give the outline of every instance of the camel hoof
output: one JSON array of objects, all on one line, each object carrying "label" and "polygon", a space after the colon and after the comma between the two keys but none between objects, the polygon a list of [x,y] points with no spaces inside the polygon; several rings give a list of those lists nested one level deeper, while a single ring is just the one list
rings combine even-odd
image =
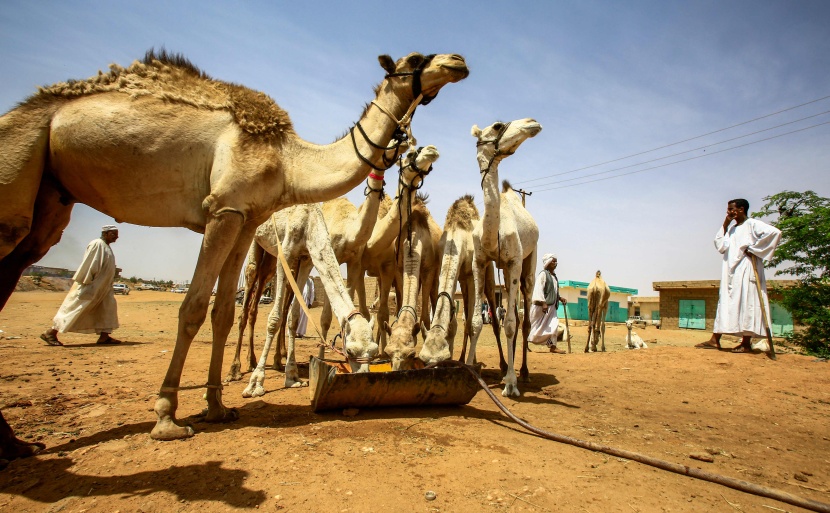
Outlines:
[{"label": "camel hoof", "polygon": [[241,381],[243,376],[241,372],[237,369],[236,370],[232,370],[227,376],[224,381],[226,383],[234,382],[237,381]]},{"label": "camel hoof", "polygon": [[[8,444],[3,444],[4,449],[0,451],[0,470],[6,466],[11,460],[30,457],[36,455],[45,449],[45,444],[38,442],[30,443],[12,436]],[[5,466],[1,463],[5,461]]]},{"label": "camel hoof", "polygon": [[524,383],[528,383],[531,381],[529,375],[529,373],[520,373],[519,377],[519,381],[520,381]]},{"label": "camel hoof", "polygon": [[260,385],[256,384],[249,384],[249,386],[244,389],[242,393],[242,397],[245,398],[259,397],[264,396],[265,392],[264,388]]},{"label": "camel hoof", "polygon": [[506,384],[502,392],[502,397],[520,397],[521,394],[518,388],[515,384]]},{"label": "camel hoof", "polygon": [[300,380],[290,380],[286,379],[285,384],[285,388],[298,388],[305,387],[309,386],[308,383]]},{"label": "camel hoof", "polygon": [[215,409],[214,414],[209,409],[204,419],[205,422],[216,423],[226,423],[233,422],[239,419],[239,412],[234,408],[229,408],[222,407]]},{"label": "camel hoof", "polygon": [[191,437],[194,435],[194,430],[189,426],[179,426],[171,419],[167,419],[165,420],[159,420],[151,432],[150,437],[156,440],[165,441],[183,439]]}]

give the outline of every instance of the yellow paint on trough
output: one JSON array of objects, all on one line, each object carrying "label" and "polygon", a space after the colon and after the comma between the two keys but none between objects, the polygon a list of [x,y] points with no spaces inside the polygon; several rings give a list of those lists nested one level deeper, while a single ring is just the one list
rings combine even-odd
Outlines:
[{"label": "yellow paint on trough", "polygon": [[466,404],[473,398],[480,388],[478,383],[466,369],[458,367],[436,367],[413,370],[392,371],[390,364],[371,365],[369,373],[350,373],[345,365],[339,362],[325,361],[312,356],[309,363],[310,392],[312,409],[316,412],[334,409],[382,407],[387,406],[425,406]]}]

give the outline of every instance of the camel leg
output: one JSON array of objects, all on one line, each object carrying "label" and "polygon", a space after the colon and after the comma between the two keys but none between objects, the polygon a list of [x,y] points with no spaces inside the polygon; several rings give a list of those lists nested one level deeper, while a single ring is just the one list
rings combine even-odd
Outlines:
[{"label": "camel leg", "polygon": [[499,365],[502,376],[506,373],[508,365],[503,352],[501,341],[501,322],[497,319],[495,292],[496,289],[494,271],[494,266],[488,265],[485,271],[484,291],[488,302],[493,310],[493,314],[491,317],[491,325],[493,329],[499,354]]},{"label": "camel leg", "polygon": [[593,328],[593,321],[589,312],[589,314],[588,337],[584,351],[585,353],[589,353],[591,349],[589,349]]},{"label": "camel leg", "polygon": [[508,305],[504,323],[505,337],[508,342],[507,352],[508,366],[504,379],[505,386],[502,392],[503,397],[519,397],[521,394],[517,386],[517,379],[514,366],[515,343],[517,334],[517,298],[519,286],[518,280],[521,270],[520,263],[512,264],[504,271],[505,280],[508,290]]},{"label": "camel leg", "polygon": [[[219,283],[213,315],[223,322],[228,319],[227,326],[219,326],[227,337],[233,318],[234,288],[245,252],[253,237],[254,227],[243,228],[243,218],[239,213],[230,211],[209,217],[191,286],[180,308],[177,339],[171,360],[154,408],[158,419],[151,433],[151,439],[166,440],[185,438],[194,435],[191,427],[177,425],[175,416],[178,404],[178,389],[187,354],[193,339],[206,318],[211,292],[221,270],[234,275]],[[215,330],[208,384],[213,387],[207,390],[209,420],[227,419],[229,415],[222,404],[220,390],[221,368],[214,369],[216,360],[220,364],[225,339],[218,338]],[[235,269],[223,268],[235,247],[239,263]]]},{"label": "camel leg", "polygon": [[358,303],[358,308],[360,309],[361,313],[367,320],[371,317],[367,303],[365,287],[364,274],[361,268],[356,269],[355,287],[355,291],[357,295]]},{"label": "camel leg", "polygon": [[[291,302],[291,306],[286,323],[288,327],[287,334],[287,349],[284,386],[287,388],[294,388],[308,386],[308,383],[300,380],[298,367],[296,361],[295,348],[296,330],[298,325],[301,306],[299,302],[304,301],[304,297],[297,297],[296,300]],[[297,283],[306,283],[312,267],[311,260],[303,261],[296,278]]]},{"label": "camel leg", "polygon": [[472,283],[472,278],[471,276],[461,282],[462,304],[464,315],[464,329],[461,353],[458,361],[463,362],[465,361],[468,339],[470,335],[471,328],[470,321],[470,310],[472,306],[470,303],[472,298],[471,291],[475,288]]},{"label": "camel leg", "polygon": [[606,352],[604,337],[605,335],[605,326],[606,328],[605,319],[605,315],[603,315],[601,322],[600,328],[601,342],[601,350],[602,352]]},{"label": "camel leg", "polygon": [[252,295],[256,295],[256,273],[258,262],[261,258],[262,248],[253,242],[248,253],[248,262],[244,269],[245,279],[245,285],[242,305],[238,320],[238,338],[233,360],[228,373],[224,382],[240,381],[242,377],[241,370],[241,350],[246,326],[248,322],[249,312]]},{"label": "camel leg", "polygon": [[328,340],[327,335],[332,323],[333,316],[331,304],[327,294],[324,294],[324,300],[323,302],[320,320],[321,324],[321,335],[323,336],[324,342]]},{"label": "camel leg", "polygon": [[530,382],[529,371],[527,363],[528,342],[531,326],[529,315],[529,305],[531,305],[531,297],[535,279],[536,259],[536,249],[523,261],[522,268],[521,285],[520,289],[523,299],[524,309],[522,323],[522,347],[523,351],[522,356],[522,364],[519,377],[523,382]]},{"label": "camel leg", "polygon": [[294,303],[295,295],[291,289],[287,287],[287,281],[285,284],[286,287],[282,310],[280,316],[280,323],[277,328],[276,333],[276,346],[272,365],[275,370],[285,372],[286,368],[283,364],[283,358],[287,358],[288,354],[285,337],[286,327],[286,320],[292,304]]},{"label": "camel leg", "polygon": [[473,299],[473,309],[470,313],[469,320],[471,326],[470,337],[470,351],[466,356],[466,365],[473,365],[476,357],[476,345],[483,326],[483,322],[480,314],[482,302],[481,297],[484,286],[485,272],[485,268],[486,264],[473,261],[473,280],[474,284]]},{"label": "camel leg", "polygon": [[253,371],[257,364],[256,356],[254,345],[260,298],[263,296],[266,290],[266,284],[272,282],[277,264],[276,257],[266,252],[264,252],[258,265],[256,278],[257,282],[256,292],[252,299],[248,324],[249,334],[248,345],[249,371]]},{"label": "camel leg", "polygon": [[[247,398],[263,396],[265,392],[264,388],[265,370],[268,355],[278,330],[282,328],[285,302],[287,298],[286,276],[282,265],[277,265],[272,291],[274,299],[268,318],[266,333],[266,339],[257,365],[250,377],[248,386],[242,391],[242,396]],[[293,255],[286,255],[289,266],[298,259]],[[277,356],[280,350],[276,350]]]},{"label": "camel leg", "polygon": [[378,323],[379,327],[377,336],[377,340],[379,348],[379,354],[383,354],[386,347],[386,331],[383,329],[384,323],[388,323],[390,315],[388,303],[388,298],[394,279],[395,270],[390,272],[386,267],[382,267],[379,276],[380,300],[378,308]]},{"label": "camel leg", "polygon": [[[0,310],[12,293],[22,272],[30,265],[44,256],[50,247],[59,241],[63,230],[69,222],[72,204],[64,205],[59,201],[59,193],[45,182],[38,193],[31,229],[15,248],[0,261],[0,267],[3,271],[0,275]],[[31,456],[46,448],[43,444],[26,442],[16,438],[13,431],[0,412],[0,460],[11,460]]]}]

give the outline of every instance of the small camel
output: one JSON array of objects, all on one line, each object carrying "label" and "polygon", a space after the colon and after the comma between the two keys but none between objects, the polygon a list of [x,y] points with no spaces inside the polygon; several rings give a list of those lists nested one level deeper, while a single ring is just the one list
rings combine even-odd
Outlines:
[{"label": "small camel", "polygon": [[[368,361],[377,356],[378,348],[373,338],[373,321],[369,322],[356,310],[343,282],[338,263],[334,255],[320,204],[297,205],[271,215],[273,223],[264,223],[257,229],[255,242],[269,251],[281,241],[288,266],[292,271],[296,269],[296,282],[305,283],[313,265],[317,270],[342,329],[345,353],[353,372],[368,372]],[[266,339],[258,364],[251,375],[249,384],[242,393],[243,397],[258,397],[264,394],[265,366],[267,357],[281,321],[287,288],[286,275],[282,266],[278,264],[273,288],[274,300],[268,319]],[[302,386],[295,357],[295,342],[296,320],[295,316],[287,341],[287,355],[285,369],[285,388]]]},{"label": "small camel", "polygon": [[[349,211],[344,202],[356,210],[347,199],[341,198],[324,203],[321,208],[327,229],[334,227],[335,235],[328,231],[332,249],[339,264],[347,263],[347,288],[349,296],[353,298],[356,289],[363,305],[362,314],[368,319],[368,310],[365,306],[365,295],[361,260],[363,249],[372,232],[377,216],[383,184],[382,173],[378,171],[371,174],[367,182],[366,199],[359,212],[355,212],[355,221],[367,223],[365,214],[371,215],[372,219],[368,230],[354,227],[356,233],[350,233],[347,227],[350,218]],[[277,267],[277,245],[269,222],[264,223],[263,236],[257,236],[251,247],[245,272],[246,282],[242,307],[239,318],[239,332],[234,359],[226,381],[236,381],[241,379],[241,349],[247,322],[248,336],[249,371],[257,367],[257,361],[254,356],[254,339],[259,297],[266,283],[273,278]],[[431,145],[407,152],[401,161],[398,190],[419,185],[439,156],[437,149]],[[282,248],[286,254],[301,252],[308,257],[304,238],[308,235],[305,225],[301,224],[292,228],[295,238],[286,240]],[[331,322],[331,308],[328,296],[324,294],[325,299],[321,322],[322,337],[326,338]],[[274,358],[274,369],[281,369],[281,356],[286,356],[285,349],[280,342],[284,332],[281,326],[277,329],[278,340]],[[294,297],[289,290],[288,297]]]},{"label": "small camel", "polygon": [[641,349],[648,348],[647,344],[644,341],[633,329],[633,324],[629,319],[626,323],[627,332],[626,337],[626,349]]},{"label": "small camel", "polygon": [[[498,186],[498,164],[506,157],[513,154],[524,141],[535,136],[542,130],[542,126],[534,119],[526,118],[506,123],[497,122],[483,130],[473,125],[471,133],[477,140],[477,158],[482,179],[481,183],[484,199],[484,213],[480,223],[476,223],[473,231],[474,255],[475,312],[481,311],[481,301],[484,285],[486,267],[493,261],[496,267],[503,270],[507,296],[507,305],[504,323],[507,357],[502,396],[520,396],[514,365],[515,344],[518,332],[517,325],[517,299],[520,286],[525,306],[529,305],[535,279],[536,256],[539,231],[538,226],[508,182],[504,181],[501,195]],[[523,338],[523,359],[520,375],[524,381],[529,379],[527,360],[528,345],[527,338],[530,331],[529,308],[525,308],[522,326]],[[473,315],[470,349],[466,363],[470,365],[474,364],[476,344],[482,328],[482,321],[479,315]],[[499,345],[501,365],[504,357]]]},{"label": "small camel", "polygon": [[601,351],[606,352],[604,339],[605,331],[605,319],[608,308],[608,302],[611,294],[610,289],[607,284],[601,276],[601,271],[597,270],[595,278],[591,282],[588,288],[587,295],[589,315],[588,336],[588,340],[585,347],[585,353],[589,352],[589,345],[591,345],[594,352],[597,352],[597,345],[601,339]]},{"label": "small camel", "polygon": [[416,363],[415,354],[418,333],[421,328],[419,321],[419,314],[429,323],[431,308],[437,298],[437,277],[440,260],[437,246],[442,232],[426,207],[426,197],[418,195],[407,223],[399,237],[398,268],[402,273],[402,294],[395,322],[390,326],[385,320],[382,326],[389,338],[384,352],[390,358],[393,371],[414,369]]},{"label": "small camel", "polygon": [[[176,345],[155,406],[158,420],[151,433],[153,439],[168,440],[193,436],[193,428],[176,423],[179,385],[189,347],[206,317],[212,289],[219,279],[212,314],[213,342],[206,397],[208,405],[205,421],[224,422],[238,419],[237,411],[226,409],[221,399],[221,370],[224,345],[233,322],[235,292],[242,264],[257,227],[274,212],[293,205],[329,200],[341,196],[362,182],[373,168],[389,167],[382,158],[395,133],[403,131],[418,104],[429,102],[445,85],[465,79],[469,72],[463,57],[454,54],[424,55],[412,53],[396,61],[386,55],[378,57],[385,76],[354,128],[332,144],[316,145],[298,138],[287,113],[265,94],[233,84],[212,79],[181,56],[150,52],[128,68],[112,65],[109,73],[46,87],[0,118],[0,268],[0,309],[5,304],[24,268],[42,258],[67,226],[74,203],[83,203],[112,217],[117,221],[149,226],[180,226],[204,233],[201,251],[188,293],[180,310]],[[0,415],[0,459],[31,455],[38,448],[17,439]]]},{"label": "small camel", "polygon": [[[419,356],[426,366],[452,358],[455,334],[457,330],[457,323],[453,295],[460,281],[462,296],[462,306],[465,312],[464,345],[459,358],[462,362],[465,358],[467,339],[470,335],[474,304],[472,295],[475,288],[473,281],[473,225],[481,219],[472,196],[467,194],[455,201],[448,211],[444,226],[444,230],[438,245],[439,251],[440,267],[437,300],[435,304],[431,326],[428,331],[425,324],[420,327],[424,340]],[[485,274],[485,295],[489,303],[495,305],[494,280],[493,266],[488,264]],[[495,315],[491,323],[499,347],[501,347],[499,321]]]}]

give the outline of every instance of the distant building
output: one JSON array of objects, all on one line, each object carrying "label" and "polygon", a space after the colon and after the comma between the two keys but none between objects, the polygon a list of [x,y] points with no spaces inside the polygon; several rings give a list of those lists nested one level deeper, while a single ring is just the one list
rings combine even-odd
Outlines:
[{"label": "distant building", "polygon": [[24,276],[38,275],[58,277],[64,277],[71,278],[74,274],[74,272],[67,269],[41,266],[35,265],[31,265],[24,270],[22,274]]},{"label": "distant building", "polygon": [[[588,311],[587,290],[590,283],[568,280],[560,280],[560,296],[567,300],[567,305],[560,305],[558,311],[558,318],[564,319],[564,309],[567,308],[568,318],[572,320],[589,320]],[[614,286],[609,286],[611,292],[608,309],[605,320],[609,322],[625,322],[629,315],[629,296],[635,296],[639,293],[637,289]]]},{"label": "distant building", "polygon": [[628,312],[628,317],[639,316],[647,320],[660,320],[660,296],[633,296],[629,299]]},{"label": "distant building", "polygon": [[[717,306],[720,280],[701,280],[697,281],[681,281],[653,282],[653,289],[659,292],[659,308],[661,319],[661,327],[671,329],[692,329],[709,331],[713,329]],[[775,300],[781,297],[773,289],[773,285],[784,287],[790,286],[796,282],[792,280],[777,280],[767,279],[768,292],[770,299],[770,313],[773,336],[783,336],[793,331],[793,319],[791,314]]]}]

